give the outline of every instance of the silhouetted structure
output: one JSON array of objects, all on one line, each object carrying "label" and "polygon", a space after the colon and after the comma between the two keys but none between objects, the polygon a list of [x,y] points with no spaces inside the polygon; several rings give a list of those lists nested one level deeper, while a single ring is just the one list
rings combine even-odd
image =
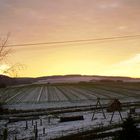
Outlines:
[{"label": "silhouetted structure", "polygon": [[122,116],[120,110],[121,112],[122,107],[121,103],[118,99],[114,99],[114,100],[110,102],[108,108],[107,107],[107,112],[113,112],[111,118],[110,123],[111,123],[115,112],[118,111],[120,116],[121,120],[123,120]]},{"label": "silhouetted structure", "polygon": [[97,108],[98,110],[98,105],[101,109],[104,117],[106,120],[106,117],[102,106],[100,100],[100,98],[97,98],[97,102],[93,113],[92,119],[93,121]]},{"label": "silhouetted structure", "polygon": [[121,111],[122,107],[121,102],[117,99],[115,99],[111,101],[108,106],[107,111],[108,112]]}]

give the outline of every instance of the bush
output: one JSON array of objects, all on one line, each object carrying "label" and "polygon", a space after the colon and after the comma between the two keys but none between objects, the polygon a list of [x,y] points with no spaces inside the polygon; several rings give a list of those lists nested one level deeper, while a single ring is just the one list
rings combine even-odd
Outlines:
[{"label": "bush", "polygon": [[131,116],[130,116],[123,122],[122,127],[122,132],[121,130],[118,136],[114,136],[116,137],[112,140],[140,140],[140,137],[138,128],[136,126],[135,122]]}]

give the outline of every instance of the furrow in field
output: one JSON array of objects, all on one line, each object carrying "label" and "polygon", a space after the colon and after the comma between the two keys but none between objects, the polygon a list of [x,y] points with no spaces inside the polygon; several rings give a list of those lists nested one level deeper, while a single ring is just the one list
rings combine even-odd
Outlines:
[{"label": "furrow in field", "polygon": [[65,92],[67,91],[63,91],[65,90],[60,87],[61,86],[56,86],[59,91],[66,97],[69,102],[71,102],[73,100],[72,97],[71,97]]},{"label": "furrow in field", "polygon": [[44,86],[40,87],[39,94],[38,92],[37,102],[39,102],[42,94],[43,92],[43,87]]},{"label": "furrow in field", "polygon": [[140,93],[140,87],[138,88],[137,86],[137,89],[130,87],[129,87],[125,85],[117,85],[113,84],[115,85],[105,85],[104,87],[108,86],[108,87],[116,89],[116,88],[122,90],[122,91],[126,91],[126,92],[135,94],[137,96],[138,95],[139,97]]},{"label": "furrow in field", "polygon": [[26,92],[27,88],[21,88],[20,90],[20,94],[19,94],[14,98],[7,103],[10,104],[15,103],[13,104],[17,103],[21,103],[23,98],[25,97],[27,93]]},{"label": "furrow in field", "polygon": [[44,99],[47,101],[49,101],[49,96],[48,87],[46,86],[44,90],[46,98]]},{"label": "furrow in field", "polygon": [[[79,94],[83,96],[84,98],[89,100],[94,99],[98,99],[96,98],[100,96],[99,95],[92,91],[92,92],[89,90],[78,87],[70,87],[74,89],[72,90],[74,90]],[[104,97],[103,95],[102,97]]]},{"label": "furrow in field", "polygon": [[56,87],[54,87],[54,88],[56,92],[59,97],[60,101],[68,101],[68,97],[67,99],[66,96]]},{"label": "furrow in field", "polygon": [[72,93],[72,89],[71,91],[68,87],[64,86],[62,87],[61,87],[68,95],[72,97],[72,100],[80,100],[79,96],[73,92]]},{"label": "furrow in field", "polygon": [[24,103],[22,102],[23,100],[27,95],[28,94],[27,89],[24,89],[24,91],[22,91],[22,94],[19,98],[17,102],[18,103]]},{"label": "furrow in field", "polygon": [[119,98],[117,97],[122,98],[126,96],[120,94],[119,95],[115,92],[109,91],[107,91],[103,89],[94,87],[90,87],[90,89],[96,92],[109,98]]},{"label": "furrow in field", "polygon": [[112,88],[108,86],[104,87],[98,86],[95,87],[101,89],[108,91],[114,92],[118,94],[118,96],[121,95],[125,95],[123,96],[135,98],[132,94],[128,93],[122,89],[114,88],[115,87]]},{"label": "furrow in field", "polygon": [[32,92],[32,97],[29,101],[37,103],[38,101],[37,100],[38,96],[40,93],[40,87],[35,87]]},{"label": "furrow in field", "polygon": [[27,102],[36,103],[37,99],[40,89],[40,87],[31,87],[26,91],[28,92],[27,96],[24,97],[23,102]]},{"label": "furrow in field", "polygon": [[[29,101],[30,95],[31,97],[31,93],[33,90],[34,89],[30,87],[28,88],[27,88],[25,92],[26,96],[23,97],[21,102],[24,103],[28,101]],[[26,95],[26,93],[27,93],[27,94]]]},{"label": "furrow in field", "polygon": [[110,85],[113,87],[123,88],[129,90],[133,90],[131,91],[138,92],[136,91],[140,92],[140,84],[137,86],[130,85],[126,85],[122,84],[124,85]]},{"label": "furrow in field", "polygon": [[86,100],[97,99],[97,96],[94,95],[82,89],[77,87],[71,86],[72,89],[79,94],[83,96],[83,98],[88,99]]},{"label": "furrow in field", "polygon": [[66,87],[65,86],[61,86],[61,88],[65,93],[65,95],[66,93],[68,97],[69,95],[69,97],[72,101],[76,100],[80,100],[79,99],[78,95],[77,95],[70,90]]},{"label": "furrow in field", "polygon": [[54,94],[55,92],[55,98],[56,96],[55,100],[56,99],[55,101],[60,101],[61,100],[60,96],[59,96],[57,91],[55,87],[54,86],[52,87]]},{"label": "furrow in field", "polygon": [[10,97],[8,93],[9,91],[9,89],[4,89],[6,90],[1,90],[0,92],[1,92],[0,96],[2,101],[4,102],[6,100]]},{"label": "furrow in field", "polygon": [[88,93],[92,95],[97,99],[98,98],[103,98],[107,99],[108,97],[104,95],[101,95],[101,94],[94,91],[86,87],[82,86],[80,86],[76,87],[82,90],[86,92],[84,93]]},{"label": "furrow in field", "polygon": [[18,88],[11,88],[9,89],[10,88],[6,89],[6,90],[1,99],[5,102],[7,100],[16,94],[17,94],[18,90],[19,91],[21,90]]},{"label": "furrow in field", "polygon": [[133,89],[131,88],[132,89],[128,88],[122,86],[114,85],[110,87],[112,88],[116,88],[124,91],[125,92],[132,94],[135,96],[140,96],[140,89],[138,90]]},{"label": "furrow in field", "polygon": [[20,90],[20,94],[17,95],[19,96],[17,96],[8,102],[8,104],[15,103],[19,103],[22,98],[24,95],[24,93],[22,89]]},{"label": "furrow in field", "polygon": [[38,101],[43,102],[48,101],[48,93],[47,88],[48,87],[44,86],[42,88],[42,93],[40,97],[40,100]]},{"label": "furrow in field", "polygon": [[21,94],[21,91],[20,90],[16,91],[18,92],[14,91],[15,92],[14,95],[9,98],[5,101],[7,103],[11,101],[12,99],[17,98],[15,97]]},{"label": "furrow in field", "polygon": [[50,86],[48,87],[50,99],[49,101],[59,101],[59,97],[57,96],[56,92],[52,86]]},{"label": "furrow in field", "polygon": [[66,86],[67,90],[69,90],[73,95],[77,96],[78,100],[88,100],[87,96],[84,96],[86,95],[76,90],[74,87],[70,86]]},{"label": "furrow in field", "polygon": [[124,88],[120,88],[118,89],[123,89],[124,92],[129,93],[134,96],[136,97],[140,97],[140,91],[135,91],[128,89]]}]

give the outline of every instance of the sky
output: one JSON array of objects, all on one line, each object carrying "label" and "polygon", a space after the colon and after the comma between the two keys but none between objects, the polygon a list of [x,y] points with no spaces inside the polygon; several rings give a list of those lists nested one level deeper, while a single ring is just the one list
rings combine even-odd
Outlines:
[{"label": "sky", "polygon": [[[0,38],[4,38],[7,33],[11,33],[8,41],[8,45],[13,44],[17,44],[47,42],[55,42],[71,40],[80,40],[111,37],[119,36],[136,35],[140,34],[140,0],[69,0],[0,0]],[[28,46],[19,46],[21,45],[11,47],[12,52],[6,59],[0,63],[0,73],[11,66],[11,65],[20,64],[25,67],[19,71],[19,76],[24,77],[33,77],[55,75],[77,74],[88,75],[98,75],[121,76],[140,77],[140,37],[138,38],[132,38],[100,41],[63,44],[44,45]]]}]

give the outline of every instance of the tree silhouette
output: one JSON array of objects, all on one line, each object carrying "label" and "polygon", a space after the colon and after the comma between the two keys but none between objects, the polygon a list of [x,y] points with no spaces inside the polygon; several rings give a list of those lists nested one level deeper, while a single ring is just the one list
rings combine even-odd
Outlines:
[{"label": "tree silhouette", "polygon": [[[7,47],[7,43],[9,38],[9,34],[7,34],[6,38],[2,39],[0,37],[0,66],[1,64],[6,57],[10,54],[11,50],[11,49]],[[0,97],[0,112],[4,111],[3,110],[2,106],[1,95]],[[0,83],[0,87],[2,88],[6,86],[7,85],[2,85],[5,83]],[[0,77],[0,81],[2,77],[2,76],[1,74]]]},{"label": "tree silhouette", "polygon": [[119,135],[114,138],[113,140],[140,140],[139,130],[138,129],[133,118],[130,116],[123,122],[122,127],[122,131],[120,131]]},{"label": "tree silhouette", "polygon": [[7,45],[10,34],[7,34],[6,38],[2,38],[4,39],[0,38],[0,62],[4,60],[5,58],[6,57],[10,54],[11,50]]},{"label": "tree silhouette", "polygon": [[[10,34],[6,34],[8,35],[6,37],[2,39],[0,37],[0,67],[3,62],[5,65],[5,61],[8,56],[13,52],[13,49],[10,47],[8,47],[8,42]],[[25,66],[23,64],[17,63],[10,65],[8,62],[8,67],[5,69],[4,70],[0,69],[1,70],[3,74],[9,75],[13,77],[17,77],[18,76],[18,72],[25,68]],[[1,75],[0,77],[1,79]]]}]

